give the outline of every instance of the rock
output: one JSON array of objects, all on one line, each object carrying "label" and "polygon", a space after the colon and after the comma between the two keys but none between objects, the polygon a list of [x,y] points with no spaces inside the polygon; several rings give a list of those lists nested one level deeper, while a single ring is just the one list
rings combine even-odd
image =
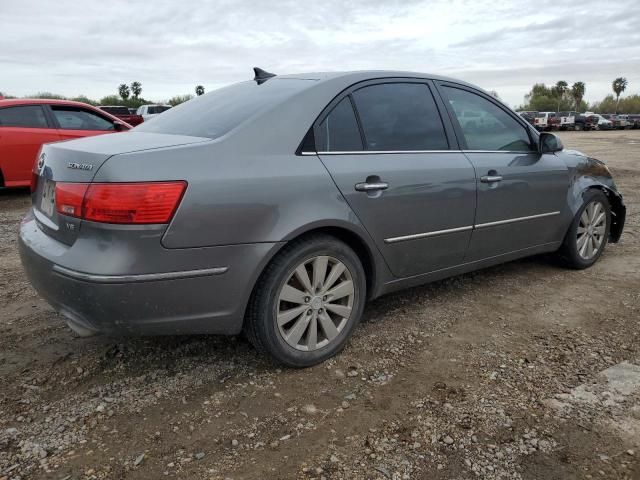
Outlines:
[{"label": "rock", "polygon": [[233,439],[231,442],[232,447],[236,447],[240,444],[239,443],[237,439]]},{"label": "rock", "polygon": [[631,449],[627,450],[626,452],[629,456],[633,456],[635,455],[635,451]]},{"label": "rock", "polygon": [[317,407],[315,405],[311,404],[306,404],[302,409],[303,412],[308,414],[311,415],[315,415],[318,411]]},{"label": "rock", "polygon": [[196,459],[199,460],[203,459],[205,457],[205,453],[203,452],[198,452],[200,453],[196,453],[195,456]]},{"label": "rock", "polygon": [[285,435],[278,440],[282,441],[285,441],[291,438],[291,436],[292,435],[289,434]]},{"label": "rock", "polygon": [[443,442],[448,445],[452,445],[454,442],[453,438],[450,436],[448,435],[443,438]]},{"label": "rock", "polygon": [[338,457],[334,455],[331,455],[330,460],[331,463],[338,463],[339,461]]},{"label": "rock", "polygon": [[353,367],[349,367],[349,369],[347,375],[347,376],[351,377],[355,377],[359,375],[357,368]]},{"label": "rock", "polygon": [[134,462],[134,466],[138,466],[142,463],[145,458],[145,454],[143,453],[137,457]]},{"label": "rock", "polygon": [[344,400],[341,404],[341,408],[345,409],[349,408],[349,402],[345,401]]}]

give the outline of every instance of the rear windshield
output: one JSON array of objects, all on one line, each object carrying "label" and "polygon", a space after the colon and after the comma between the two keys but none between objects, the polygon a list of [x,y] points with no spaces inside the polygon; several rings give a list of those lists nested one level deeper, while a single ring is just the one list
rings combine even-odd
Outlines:
[{"label": "rear windshield", "polygon": [[268,109],[308,87],[311,81],[298,79],[280,79],[274,78],[259,85],[254,81],[243,82],[219,89],[179,105],[160,115],[149,122],[145,122],[133,130],[139,131],[196,136],[200,137],[217,138],[225,134],[255,114]]}]

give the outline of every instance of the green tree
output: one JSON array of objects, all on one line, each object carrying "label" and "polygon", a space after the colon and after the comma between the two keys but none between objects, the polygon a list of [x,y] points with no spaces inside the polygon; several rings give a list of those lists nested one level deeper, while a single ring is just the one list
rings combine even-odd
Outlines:
[{"label": "green tree", "polygon": [[118,90],[119,94],[122,99],[126,101],[129,97],[130,95],[130,91],[129,86],[123,83],[119,85]]},{"label": "green tree", "polygon": [[205,92],[205,90],[203,86],[201,85],[197,85],[195,88],[195,92],[197,96],[200,96],[204,94]]},{"label": "green tree", "polygon": [[98,105],[96,104],[99,103],[94,100],[89,98],[85,95],[80,95],[78,96],[70,98],[72,99],[70,100],[75,101],[89,104],[94,105]]},{"label": "green tree", "polygon": [[140,82],[136,81],[135,81],[131,83],[131,92],[133,96],[134,99],[138,99],[142,92],[142,86]]},{"label": "green tree", "polygon": [[190,94],[185,94],[187,95],[179,95],[175,96],[170,99],[169,99],[167,103],[172,106],[175,106],[190,100],[194,98],[194,96]]},{"label": "green tree", "polygon": [[628,84],[628,80],[624,77],[617,77],[612,83],[612,88],[616,96],[616,113],[617,113],[619,102],[620,95],[625,91]]},{"label": "green tree", "polygon": [[49,92],[39,92],[35,94],[28,96],[24,98],[43,99],[53,99],[66,100],[66,97],[58,94],[56,94]]},{"label": "green tree", "polygon": [[580,111],[583,97],[585,93],[586,87],[584,83],[579,81],[574,83],[571,88],[571,95],[575,101],[575,105],[576,111]]},{"label": "green tree", "polygon": [[557,110],[555,111],[560,111],[560,105],[562,101],[565,97],[569,89],[568,83],[566,81],[562,80],[556,83],[552,90],[555,98],[557,99]]}]

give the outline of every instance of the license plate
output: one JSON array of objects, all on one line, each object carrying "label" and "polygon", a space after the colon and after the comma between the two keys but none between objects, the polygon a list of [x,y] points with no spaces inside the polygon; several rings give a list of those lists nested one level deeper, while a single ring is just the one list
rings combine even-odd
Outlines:
[{"label": "license plate", "polygon": [[54,209],[55,203],[55,182],[51,180],[45,179],[43,184],[41,200],[40,204],[40,208],[44,213],[50,217],[53,216]]}]

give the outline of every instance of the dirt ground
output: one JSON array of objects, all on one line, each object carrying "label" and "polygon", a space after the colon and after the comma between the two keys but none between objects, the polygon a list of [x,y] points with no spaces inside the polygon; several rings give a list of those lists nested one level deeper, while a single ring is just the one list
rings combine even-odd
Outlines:
[{"label": "dirt ground", "polygon": [[628,207],[627,226],[620,244],[609,245],[602,259],[588,271],[569,271],[557,266],[552,256],[535,257],[386,296],[367,305],[364,320],[344,352],[325,364],[305,370],[280,369],[259,356],[242,338],[200,337],[117,338],[76,336],[31,288],[22,271],[17,252],[16,229],[29,204],[28,192],[0,192],[0,480],[33,478],[68,479],[92,478],[127,479],[189,478],[198,479],[342,478],[349,479],[640,479],[640,189],[640,130],[613,132],[573,132],[561,134],[566,145],[608,162]]}]

